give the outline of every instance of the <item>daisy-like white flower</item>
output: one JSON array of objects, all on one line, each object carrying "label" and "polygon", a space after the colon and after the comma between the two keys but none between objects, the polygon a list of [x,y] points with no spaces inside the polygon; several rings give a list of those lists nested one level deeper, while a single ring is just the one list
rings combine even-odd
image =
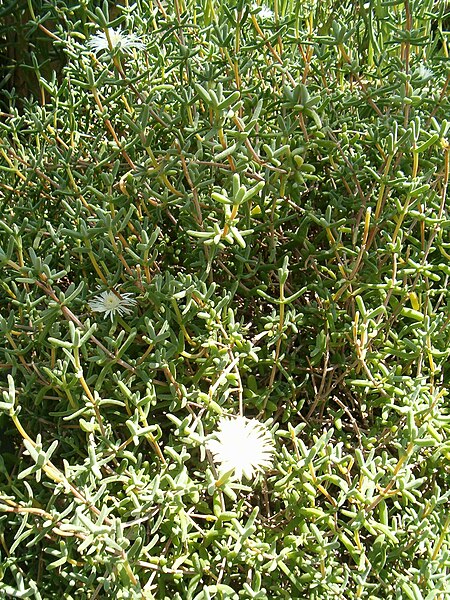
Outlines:
[{"label": "daisy-like white flower", "polygon": [[255,1],[252,6],[252,10],[255,11],[259,11],[258,13],[258,17],[262,20],[273,20],[274,18],[274,12],[266,6],[264,5],[259,6]]},{"label": "daisy-like white flower", "polygon": [[112,322],[114,316],[116,313],[120,316],[127,315],[132,313],[131,307],[137,304],[132,293],[125,293],[119,294],[114,291],[108,290],[101,293],[88,302],[89,305],[92,311],[97,312],[104,313],[105,318],[110,317]]},{"label": "daisy-like white flower", "polygon": [[[131,54],[133,49],[139,50],[145,48],[144,43],[134,34],[128,34],[122,31],[120,27],[116,29],[112,28],[108,28],[108,34],[111,41],[112,49],[122,51],[122,52]],[[89,48],[95,53],[97,53],[103,50],[110,50],[108,39],[106,32],[103,31],[93,36],[88,43]]]},{"label": "daisy-like white flower", "polygon": [[206,442],[206,448],[211,451],[215,463],[219,465],[221,476],[224,480],[228,479],[227,474],[234,479],[241,480],[243,476],[250,480],[257,473],[271,466],[273,461],[274,443],[271,435],[265,426],[255,419],[248,419],[242,416],[228,418],[223,416],[219,421],[218,430],[214,434],[217,439],[211,439]]},{"label": "daisy-like white flower", "polygon": [[416,69],[413,74],[417,76],[418,78],[422,80],[426,80],[430,79],[434,76],[434,72],[423,64],[420,64]]}]

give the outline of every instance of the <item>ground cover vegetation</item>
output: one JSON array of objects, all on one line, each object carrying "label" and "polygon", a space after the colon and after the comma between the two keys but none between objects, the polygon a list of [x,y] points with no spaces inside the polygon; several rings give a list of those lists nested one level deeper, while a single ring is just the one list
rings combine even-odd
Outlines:
[{"label": "ground cover vegetation", "polygon": [[206,600],[211,598],[444,599],[450,596],[449,570],[450,418],[448,393],[450,341],[450,215],[446,200],[449,169],[448,2],[429,0],[258,1],[184,0],[107,4],[86,0],[3,1],[0,10],[0,304],[0,597],[42,599],[136,598]]}]

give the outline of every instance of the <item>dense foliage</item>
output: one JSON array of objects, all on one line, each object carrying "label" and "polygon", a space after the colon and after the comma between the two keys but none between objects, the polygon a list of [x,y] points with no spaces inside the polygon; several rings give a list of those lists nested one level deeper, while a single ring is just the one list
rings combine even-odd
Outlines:
[{"label": "dense foliage", "polygon": [[[0,55],[4,57],[0,94],[0,262],[1,266],[0,377],[3,394],[0,404],[0,596],[41,599],[149,598],[160,599],[259,598],[444,599],[449,597],[450,416],[448,394],[450,342],[450,210],[446,203],[449,169],[448,2],[430,0],[274,1],[266,5],[216,0],[137,1],[109,8],[93,1],[43,0],[36,2],[4,2],[0,18]],[[273,466],[254,480],[220,482],[205,441],[224,414],[258,418],[272,432],[276,450]],[[126,314],[95,312],[92,300],[108,289],[137,300]]]}]

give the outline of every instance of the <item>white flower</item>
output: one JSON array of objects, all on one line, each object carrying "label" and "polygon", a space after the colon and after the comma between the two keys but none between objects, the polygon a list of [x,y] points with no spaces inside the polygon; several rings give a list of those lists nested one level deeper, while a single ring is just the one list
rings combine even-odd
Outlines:
[{"label": "white flower", "polygon": [[273,20],[274,18],[274,12],[266,6],[261,4],[261,8],[255,1],[252,6],[252,10],[254,11],[258,11],[259,9],[258,15],[261,20]]},{"label": "white flower", "polygon": [[[145,46],[143,42],[139,40],[138,36],[134,34],[127,34],[118,27],[117,29],[109,28],[108,32],[111,43],[113,49],[121,50],[123,52],[131,54],[133,49],[143,49]],[[88,43],[90,49],[97,53],[103,50],[109,50],[110,48],[106,32],[104,31],[93,36]]]},{"label": "white flower", "polygon": [[88,303],[92,311],[96,312],[105,313],[105,318],[110,316],[112,322],[115,313],[121,316],[131,314],[132,312],[131,307],[135,305],[136,301],[133,297],[133,293],[125,293],[119,294],[114,291],[104,291],[91,300]]},{"label": "white flower", "polygon": [[265,426],[255,419],[248,419],[242,416],[229,418],[223,417],[219,420],[218,429],[214,434],[217,439],[211,439],[206,442],[206,447],[213,454],[214,462],[220,466],[221,476],[231,472],[231,476],[238,480],[242,480],[243,475],[248,479],[252,479],[253,475],[271,466],[273,461],[274,443],[271,435]]},{"label": "white flower", "polygon": [[413,74],[422,80],[430,79],[434,76],[434,72],[423,64],[420,64],[416,69]]}]

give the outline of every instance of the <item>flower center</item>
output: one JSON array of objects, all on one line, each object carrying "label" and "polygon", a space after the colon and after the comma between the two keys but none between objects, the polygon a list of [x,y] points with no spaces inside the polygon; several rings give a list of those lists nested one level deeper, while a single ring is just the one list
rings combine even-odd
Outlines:
[{"label": "flower center", "polygon": [[105,306],[108,308],[115,308],[120,304],[120,300],[113,294],[109,294],[105,299]]},{"label": "flower center", "polygon": [[120,33],[113,30],[110,30],[110,36],[111,44],[115,47],[119,45],[121,40],[121,35]]}]

